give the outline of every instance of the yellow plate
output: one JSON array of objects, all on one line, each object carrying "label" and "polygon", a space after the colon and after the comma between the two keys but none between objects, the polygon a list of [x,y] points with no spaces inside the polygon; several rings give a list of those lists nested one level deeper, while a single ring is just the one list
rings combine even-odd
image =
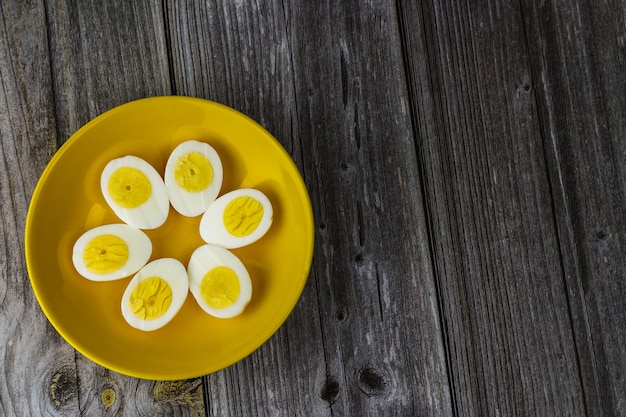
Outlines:
[{"label": "yellow plate", "polygon": [[[309,197],[299,171],[283,147],[264,129],[245,115],[218,103],[194,98],[172,96],[142,99],[119,106],[99,116],[77,131],[56,153],[43,173],[32,197],[26,223],[25,241],[26,261],[34,292],[46,316],[59,333],[77,350],[98,364],[123,374],[147,379],[166,380],[191,378],[220,370],[244,358],[265,342],[281,325],[293,309],[303,290],[311,264],[314,237],[313,218]],[[108,207],[99,189],[100,173],[109,160],[130,154],[143,158],[163,174],[167,158],[176,145],[188,139],[204,140],[215,148],[223,161],[224,179],[220,194],[243,187],[257,188],[268,196],[274,206],[274,221],[268,233],[260,240],[247,247],[233,250],[249,270],[253,285],[252,300],[242,315],[231,319],[216,319],[204,313],[190,293],[178,315],[166,326],[153,332],[143,332],[128,326],[121,314],[121,298],[130,278],[109,282],[92,282],[81,277],[74,269],[71,258],[73,244],[83,232],[98,225],[121,222]],[[154,245],[152,258],[175,257],[186,266],[194,249],[203,244],[198,231],[199,218],[184,218],[171,208],[168,220],[160,228],[147,232]]]}]

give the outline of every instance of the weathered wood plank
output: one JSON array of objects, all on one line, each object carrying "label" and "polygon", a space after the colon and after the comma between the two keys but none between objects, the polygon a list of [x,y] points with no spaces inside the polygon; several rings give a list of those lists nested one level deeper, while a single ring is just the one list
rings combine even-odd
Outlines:
[{"label": "weathered wood plank", "polygon": [[[115,4],[103,1],[86,2],[60,1],[45,3],[46,22],[41,22],[37,25],[46,28],[49,38],[40,43],[45,47],[49,46],[51,59],[50,72],[42,78],[52,82],[52,89],[47,85],[47,91],[53,94],[53,114],[48,116],[53,126],[56,121],[56,131],[49,134],[47,138],[60,145],[77,129],[92,118],[114,106],[143,97],[170,93],[169,74],[161,2],[127,2]],[[90,415],[107,413],[117,415],[175,415],[179,416],[204,415],[201,380],[166,383],[158,383],[127,377],[105,369],[76,353],[68,358],[66,345],[50,350],[44,374],[58,386],[61,380],[68,394],[79,410],[68,413],[74,415]],[[51,372],[62,365],[60,373]],[[33,24],[25,24],[26,28],[32,29]]]},{"label": "weathered wood plank", "polygon": [[75,371],[72,364],[74,353],[48,323],[38,306],[30,285],[24,259],[23,239],[28,203],[39,176],[56,148],[54,114],[44,9],[39,2],[2,2],[0,9],[0,210],[1,214],[0,231],[2,238],[0,245],[0,401],[0,414],[6,416],[78,414],[78,401],[75,388]]},{"label": "weathered wood plank", "polygon": [[391,2],[346,2],[292,6],[288,15],[292,25],[295,75],[305,164],[319,222],[327,227],[319,234],[318,270],[317,278],[328,367],[340,383],[341,392],[332,411],[343,415],[449,415],[451,404],[443,350],[435,285],[429,251],[413,136],[411,130],[396,17]]},{"label": "weathered wood plank", "polygon": [[[223,103],[243,112],[261,124],[279,140],[302,168],[302,154],[298,127],[292,66],[291,47],[287,24],[280,2],[200,2],[171,1],[166,8],[170,33],[173,82],[177,94],[202,97]],[[231,367],[206,377],[205,388],[209,415],[249,415],[253,416],[330,415],[327,399],[334,400],[334,389],[326,384],[326,370],[314,280],[309,279],[301,299],[289,319],[269,341],[250,356]]]},{"label": "weathered wood plank", "polygon": [[[451,408],[439,328],[437,304],[415,163],[415,151],[409,127],[400,52],[393,6],[383,2],[345,2],[333,4],[290,2],[218,2],[200,6],[191,2],[171,4],[168,13],[172,36],[172,57],[177,93],[196,95],[223,102],[248,114],[267,127],[288,149],[303,173],[312,198],[317,225],[316,252],[310,281],[293,316],[268,344],[236,366],[208,377],[207,395],[211,414],[267,415],[448,415]],[[292,375],[283,375],[284,368],[292,368]],[[310,387],[303,396],[300,387]]]},{"label": "weathered wood plank", "polygon": [[624,24],[626,17],[626,4],[614,1],[601,3],[584,1],[546,3],[524,2],[529,45],[533,56],[532,69],[537,79],[536,95],[540,113],[555,209],[560,250],[563,259],[564,279],[567,286],[586,405],[589,415],[626,416],[626,376],[623,371],[626,366],[626,218],[626,36]]},{"label": "weathered wood plank", "polygon": [[92,118],[115,106],[133,100],[150,96],[171,94],[165,31],[161,3],[155,0],[149,2],[139,1],[125,2],[118,4],[99,0],[81,1],[64,0],[46,2],[48,32],[50,36],[50,49],[59,141],[63,143],[73,133]]},{"label": "weathered wood plank", "polygon": [[540,81],[531,67],[532,55],[527,44],[523,14],[519,4],[497,1],[475,3],[443,3],[399,4],[407,59],[408,77],[413,106],[412,113],[417,135],[435,264],[445,326],[444,330],[456,415],[584,415],[586,410],[568,303],[568,287],[564,277],[554,211],[542,132],[534,93]]}]

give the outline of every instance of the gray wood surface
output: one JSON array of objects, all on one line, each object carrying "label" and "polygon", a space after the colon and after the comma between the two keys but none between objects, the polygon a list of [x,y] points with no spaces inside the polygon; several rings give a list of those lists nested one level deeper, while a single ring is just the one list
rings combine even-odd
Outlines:
[{"label": "gray wood surface", "polygon": [[[308,2],[295,0],[241,1],[0,1],[0,233],[0,415],[247,416],[626,416],[626,3],[622,0],[486,2],[381,1]],[[247,114],[269,130],[290,153],[307,184],[314,210],[316,239],[312,269],[301,299],[289,319],[267,343],[236,365],[190,381],[150,381],[131,378],[100,367],[73,350],[47,322],[30,287],[24,259],[23,236],[28,203],[39,176],[56,150],[83,124],[104,111],[135,98],[174,94],[217,100]]]}]

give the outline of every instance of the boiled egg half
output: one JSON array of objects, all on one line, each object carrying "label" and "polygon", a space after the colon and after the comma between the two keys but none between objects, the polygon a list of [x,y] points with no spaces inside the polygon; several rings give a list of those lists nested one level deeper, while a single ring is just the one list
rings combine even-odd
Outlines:
[{"label": "boiled egg half", "polygon": [[193,252],[187,269],[189,278],[189,289],[199,305],[206,313],[219,318],[230,318],[241,314],[251,299],[252,285],[248,271],[238,257],[228,250],[220,246],[207,244],[199,247]]},{"label": "boiled egg half", "polygon": [[107,203],[118,217],[127,224],[142,229],[154,229],[159,227],[166,221],[169,211],[169,199],[163,180],[157,171],[147,161],[135,156],[130,155],[112,160],[105,166],[101,176],[101,191]]},{"label": "boiled egg half", "polygon": [[145,331],[151,331],[161,328],[171,321],[181,308],[188,294],[188,277],[184,265],[174,258],[162,258],[153,261],[144,266],[131,280],[122,296],[121,309],[123,317],[132,327]]},{"label": "boiled egg half", "polygon": [[127,277],[135,273],[147,263],[152,253],[152,243],[148,236],[142,231],[134,227],[124,224],[107,224],[88,230],[78,238],[73,247],[72,260],[75,268],[81,276],[94,281],[108,281]]},{"label": "boiled egg half", "polygon": [[221,188],[223,176],[222,164],[219,156],[215,149],[206,143],[194,140],[190,140],[180,144],[173,150],[168,159],[165,170],[164,180],[172,207],[183,216],[193,217],[201,215],[217,197]]},{"label": "boiled egg half", "polygon": [[269,199],[260,190],[249,188],[243,188],[226,193],[215,200],[208,208],[201,218],[199,231],[202,238],[206,243],[218,245],[230,249],[246,246],[260,239],[269,229],[273,220],[273,210]]}]

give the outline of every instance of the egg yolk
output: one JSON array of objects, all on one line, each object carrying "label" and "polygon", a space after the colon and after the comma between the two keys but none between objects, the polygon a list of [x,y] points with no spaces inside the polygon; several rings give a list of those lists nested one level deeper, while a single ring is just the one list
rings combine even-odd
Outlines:
[{"label": "egg yolk", "polygon": [[87,269],[93,273],[100,274],[106,274],[114,272],[119,269],[127,262],[129,255],[129,250],[125,241],[116,235],[104,234],[95,237],[88,242],[83,251],[83,261]]},{"label": "egg yolk", "polygon": [[254,198],[247,196],[241,196],[232,200],[226,207],[223,214],[223,219],[226,230],[235,237],[244,237],[249,235],[254,232],[259,225],[263,217],[264,209],[261,203]]},{"label": "egg yolk", "polygon": [[135,286],[130,296],[130,301],[131,309],[134,315],[143,320],[153,320],[163,315],[170,307],[172,300],[172,290],[169,284],[162,278],[155,276],[143,280]]},{"label": "egg yolk", "polygon": [[109,194],[115,203],[121,207],[126,208],[135,208],[140,206],[148,200],[151,194],[151,183],[147,176],[139,169],[130,167],[121,167],[112,174],[108,182],[108,190]]},{"label": "egg yolk", "polygon": [[209,271],[203,278],[200,287],[200,293],[203,300],[211,307],[217,309],[225,308],[233,304],[239,296],[240,290],[240,286],[238,277],[234,271],[230,268],[225,266],[218,266]]},{"label": "egg yolk", "polygon": [[191,152],[179,157],[176,163],[174,171],[174,179],[179,186],[186,191],[191,192],[200,192],[207,188],[211,183],[213,179],[213,169],[211,163],[204,155],[199,152]]}]

